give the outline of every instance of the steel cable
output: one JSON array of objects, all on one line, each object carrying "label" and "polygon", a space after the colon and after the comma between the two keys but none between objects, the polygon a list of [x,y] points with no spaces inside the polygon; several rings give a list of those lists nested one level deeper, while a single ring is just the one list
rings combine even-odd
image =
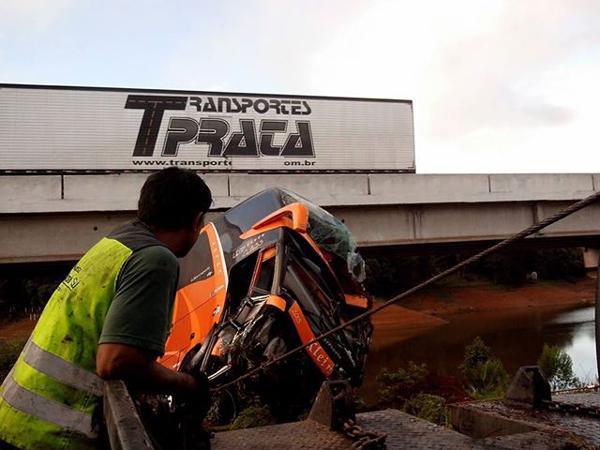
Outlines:
[{"label": "steel cable", "polygon": [[387,307],[432,284],[455,273],[465,267],[493,253],[503,249],[520,240],[525,238],[558,221],[586,207],[600,199],[600,192],[596,192],[549,217],[494,245],[473,256],[462,261],[452,267],[405,291],[393,297],[385,302],[322,334],[306,343],[300,345],[272,360],[262,364],[233,380],[213,389],[212,392],[218,392],[242,381],[269,367],[274,365],[315,343],[353,324],[365,319]]}]

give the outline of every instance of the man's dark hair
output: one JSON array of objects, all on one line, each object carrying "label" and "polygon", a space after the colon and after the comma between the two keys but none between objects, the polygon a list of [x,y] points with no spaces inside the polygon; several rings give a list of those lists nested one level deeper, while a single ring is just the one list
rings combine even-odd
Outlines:
[{"label": "man's dark hair", "polygon": [[164,169],[149,176],[142,187],[138,204],[138,218],[146,224],[165,230],[178,230],[183,228],[192,227],[195,216],[199,213],[205,213],[209,208],[212,202],[211,191],[202,179],[194,171],[174,167]]}]

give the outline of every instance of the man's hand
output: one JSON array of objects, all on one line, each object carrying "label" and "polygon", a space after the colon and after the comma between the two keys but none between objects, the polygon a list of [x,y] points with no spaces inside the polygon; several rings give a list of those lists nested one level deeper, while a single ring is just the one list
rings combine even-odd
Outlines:
[{"label": "man's hand", "polygon": [[184,414],[199,417],[204,417],[208,411],[210,404],[210,398],[209,381],[207,377],[204,373],[200,372],[191,376],[195,381],[195,393],[185,395],[179,395],[175,397],[176,401]]}]

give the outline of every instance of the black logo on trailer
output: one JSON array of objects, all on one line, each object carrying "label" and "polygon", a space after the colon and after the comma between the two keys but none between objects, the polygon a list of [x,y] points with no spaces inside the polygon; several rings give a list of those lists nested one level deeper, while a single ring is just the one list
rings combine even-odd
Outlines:
[{"label": "black logo on trailer", "polygon": [[[162,150],[162,156],[177,156],[179,145],[192,143],[208,145],[208,157],[248,157],[277,156],[286,158],[315,157],[312,135],[309,121],[305,120],[265,119],[258,121],[254,119],[239,118],[239,130],[232,130],[229,121],[219,118],[209,118],[171,117]],[[128,95],[125,109],[143,109],[144,111],[133,153],[133,157],[153,157],[157,139],[165,111],[182,111],[187,108],[188,96],[176,96]],[[269,111],[279,115],[303,116],[311,114],[311,108],[306,101],[292,100],[258,99],[221,97],[213,98],[189,97],[190,105],[200,112],[223,113],[242,113],[252,112],[263,114]],[[284,145],[275,145],[274,140],[277,135],[284,136]]]}]

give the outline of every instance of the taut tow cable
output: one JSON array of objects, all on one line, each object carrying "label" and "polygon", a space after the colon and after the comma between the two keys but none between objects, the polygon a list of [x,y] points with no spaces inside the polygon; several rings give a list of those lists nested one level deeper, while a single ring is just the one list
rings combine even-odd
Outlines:
[{"label": "taut tow cable", "polygon": [[[368,311],[359,315],[348,321],[339,325],[307,342],[294,348],[274,359],[260,365],[231,381],[212,389],[213,392],[218,392],[242,381],[265,369],[282,361],[309,346],[351,325],[364,319],[432,284],[453,274],[465,267],[493,253],[503,249],[518,241],[523,239],[564,218],[600,200],[600,190],[547,218],[476,254],[447,269],[419,284],[397,295]],[[598,329],[599,316],[596,316],[596,328]]]}]

